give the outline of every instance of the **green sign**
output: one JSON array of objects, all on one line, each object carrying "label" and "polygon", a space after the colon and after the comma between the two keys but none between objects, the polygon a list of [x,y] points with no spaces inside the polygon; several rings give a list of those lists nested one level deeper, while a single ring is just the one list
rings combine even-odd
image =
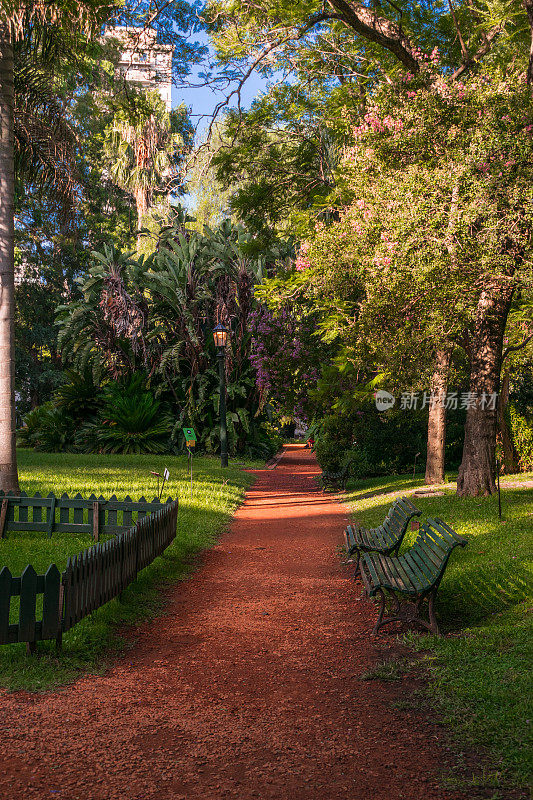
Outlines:
[{"label": "green sign", "polygon": [[186,440],[187,442],[191,441],[196,443],[197,439],[194,429],[190,428],[182,428]]}]

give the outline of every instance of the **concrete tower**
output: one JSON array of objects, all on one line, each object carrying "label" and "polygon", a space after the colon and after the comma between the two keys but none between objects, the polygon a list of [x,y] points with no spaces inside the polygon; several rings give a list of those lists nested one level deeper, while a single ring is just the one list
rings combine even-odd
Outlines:
[{"label": "concrete tower", "polygon": [[170,45],[157,43],[157,32],[151,28],[144,29],[132,27],[119,26],[105,30],[104,37],[118,39],[122,46],[121,54],[118,69],[127,81],[138,84],[142,88],[146,90],[158,90],[168,112],[171,110],[172,64],[174,47]]}]

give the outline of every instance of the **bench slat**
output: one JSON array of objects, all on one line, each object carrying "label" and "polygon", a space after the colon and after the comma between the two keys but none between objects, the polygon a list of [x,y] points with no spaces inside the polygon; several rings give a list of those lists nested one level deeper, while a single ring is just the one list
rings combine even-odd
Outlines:
[{"label": "bench slat", "polygon": [[376,529],[374,529],[374,540],[380,544],[382,549],[388,549],[394,546],[398,536],[393,536],[388,529],[386,523],[383,523],[383,525]]},{"label": "bench slat", "polygon": [[428,523],[430,523],[451,546],[455,545],[457,543],[461,543],[463,540],[455,534],[455,532],[439,519],[428,519]]},{"label": "bench slat", "polygon": [[395,545],[398,540],[403,533],[403,527],[396,527],[389,521],[380,526],[381,530],[385,532],[388,540],[388,546]]},{"label": "bench slat", "polygon": [[363,554],[363,561],[365,565],[368,569],[370,574],[372,585],[376,587],[380,586],[380,581],[376,572],[372,559],[372,554]]},{"label": "bench slat", "polygon": [[439,533],[434,531],[426,522],[421,527],[421,533],[425,535],[427,541],[431,543],[433,547],[441,551],[446,552],[454,543],[453,539],[448,540],[443,538]]},{"label": "bench slat", "polygon": [[429,563],[416,552],[413,548],[405,554],[406,560],[421,572],[425,577],[427,583],[432,584],[437,574],[436,567],[431,563]]},{"label": "bench slat", "polygon": [[386,563],[386,568],[389,574],[389,578],[390,588],[393,590],[398,590],[405,593],[413,594],[417,594],[417,587],[402,568],[400,560],[384,556],[380,556],[381,561]]},{"label": "bench slat", "polygon": [[398,568],[404,571],[407,578],[411,584],[416,594],[424,591],[427,585],[427,581],[421,571],[408,562],[404,555],[398,559]]},{"label": "bench slat", "polygon": [[423,541],[417,541],[413,546],[413,552],[418,553],[423,560],[427,563],[433,564],[433,566],[438,568],[441,562],[443,556],[438,556],[429,549]]},{"label": "bench slat", "polygon": [[435,541],[434,537],[428,535],[427,530],[421,529],[419,536],[420,542],[424,544],[428,550],[432,553],[439,559],[448,552],[449,548],[445,545],[441,543],[440,545]]}]

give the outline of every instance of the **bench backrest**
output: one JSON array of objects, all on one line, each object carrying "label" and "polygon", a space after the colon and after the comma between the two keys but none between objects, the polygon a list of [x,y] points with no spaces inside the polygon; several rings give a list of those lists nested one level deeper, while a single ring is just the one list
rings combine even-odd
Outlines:
[{"label": "bench backrest", "polygon": [[413,516],[420,516],[421,512],[411,501],[404,497],[401,497],[394,501],[389,510],[382,525],[394,531],[398,529],[403,530]]},{"label": "bench backrest", "polygon": [[443,573],[450,555],[454,548],[458,546],[465,547],[468,540],[458,535],[452,528],[439,518],[433,519],[429,518],[426,522],[421,524],[420,531],[410,552],[416,554],[428,565],[435,580],[439,579]]}]

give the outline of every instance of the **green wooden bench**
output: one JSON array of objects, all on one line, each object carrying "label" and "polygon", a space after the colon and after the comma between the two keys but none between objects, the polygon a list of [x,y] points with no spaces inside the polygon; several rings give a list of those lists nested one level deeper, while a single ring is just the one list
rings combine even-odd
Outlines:
[{"label": "green wooden bench", "polygon": [[355,577],[359,572],[360,557],[362,552],[377,552],[387,555],[393,553],[397,554],[411,519],[416,516],[420,516],[421,512],[408,498],[402,497],[393,502],[383,522],[379,527],[372,529],[365,529],[349,525],[344,532],[348,556],[357,555]]},{"label": "green wooden bench", "polygon": [[354,458],[352,458],[344,464],[340,470],[336,472],[328,471],[323,471],[323,472],[320,478],[321,485],[323,490],[330,489],[334,490],[345,489],[347,481],[350,475],[351,467]]},{"label": "green wooden bench", "polygon": [[[375,634],[383,625],[396,621],[418,624],[438,636],[439,632],[434,609],[434,601],[451,553],[456,546],[464,547],[468,541],[461,537],[449,526],[440,519],[429,519],[420,526],[420,532],[414,544],[409,550],[399,557],[387,556],[380,553],[363,553],[361,557],[361,577],[369,596],[380,595],[381,603],[378,619],[371,633]],[[384,619],[386,603],[386,591],[394,604],[391,614]],[[422,603],[428,599],[428,622],[421,617]],[[407,603],[400,604],[398,595],[407,597]]]}]

